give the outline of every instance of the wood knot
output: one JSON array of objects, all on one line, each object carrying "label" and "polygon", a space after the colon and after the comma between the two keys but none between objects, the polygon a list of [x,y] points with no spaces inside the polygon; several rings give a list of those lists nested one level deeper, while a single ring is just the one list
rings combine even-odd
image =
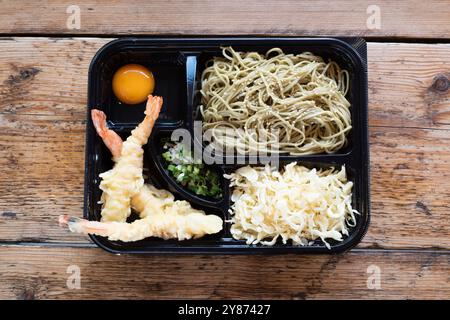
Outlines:
[{"label": "wood knot", "polygon": [[35,292],[33,288],[26,288],[19,294],[18,298],[22,300],[34,300],[36,299]]},{"label": "wood knot", "polygon": [[17,218],[17,214],[14,212],[12,212],[6,211],[2,213],[1,216],[6,218],[15,219]]},{"label": "wood knot", "polygon": [[11,74],[7,80],[5,80],[5,84],[6,84],[13,87],[18,85],[26,81],[32,80],[37,73],[41,72],[41,69],[33,67],[29,67],[25,68],[20,68],[17,70],[17,74]]},{"label": "wood knot", "polygon": [[431,211],[426,204],[420,201],[417,201],[416,204],[416,208],[420,209],[422,212],[429,216],[433,214],[432,213]]},{"label": "wood knot", "polygon": [[444,93],[449,89],[450,85],[450,81],[447,76],[448,75],[440,74],[435,77],[431,86],[430,85],[430,90],[436,92],[440,93]]}]

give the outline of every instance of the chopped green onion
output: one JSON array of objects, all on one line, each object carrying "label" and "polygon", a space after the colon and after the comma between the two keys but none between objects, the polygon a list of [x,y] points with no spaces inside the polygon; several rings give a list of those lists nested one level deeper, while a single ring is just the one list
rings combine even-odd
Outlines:
[{"label": "chopped green onion", "polygon": [[195,162],[190,152],[183,147],[183,144],[166,142],[163,147],[166,151],[161,155],[167,164],[167,169],[171,175],[177,182],[198,195],[207,196],[218,198],[222,196],[222,191],[220,186],[218,173],[208,168],[201,162]]}]

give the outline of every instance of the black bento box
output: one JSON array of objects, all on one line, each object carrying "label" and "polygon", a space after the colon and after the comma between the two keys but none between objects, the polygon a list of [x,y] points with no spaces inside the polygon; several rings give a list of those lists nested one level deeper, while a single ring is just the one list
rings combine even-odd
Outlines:
[{"label": "black bento box", "polygon": [[[223,38],[125,38],[112,41],[99,50],[91,62],[89,73],[86,140],[84,218],[91,220],[100,220],[101,205],[97,203],[101,196],[99,174],[112,167],[111,155],[95,132],[90,116],[90,109],[95,108],[103,110],[107,115],[109,127],[125,138],[142,119],[145,103],[131,107],[121,105],[112,92],[112,76],[120,66],[130,63],[138,63],[151,69],[156,79],[155,95],[164,96],[163,108],[145,150],[144,167],[149,169],[148,180],[157,187],[170,190],[177,198],[189,201],[194,207],[202,209],[209,214],[216,214],[225,221],[230,219],[229,209],[231,192],[227,179],[222,179],[223,198],[216,201],[197,196],[179,186],[169,175],[163,166],[161,154],[161,138],[169,136],[174,129],[183,128],[192,132],[198,100],[199,81],[205,62],[214,56],[221,56],[221,46],[231,46],[237,51],[257,51],[263,53],[274,47],[280,47],[286,53],[299,53],[308,51],[336,62],[350,72],[350,88],[346,98],[351,102],[352,130],[349,136],[349,145],[335,154],[322,154],[302,156],[280,156],[280,163],[285,164],[294,161],[309,167],[339,167],[345,164],[348,177],[354,183],[352,205],[358,212],[356,226],[351,228],[342,242],[330,241],[331,249],[327,248],[319,239],[311,246],[300,246],[278,243],[273,246],[250,245],[232,238],[229,230],[230,224],[226,222],[220,233],[193,240],[181,241],[150,238],[135,242],[110,241],[106,238],[92,235],[91,239],[102,248],[113,253],[195,253],[240,254],[259,253],[269,254],[282,253],[336,253],[346,251],[359,243],[367,230],[370,216],[369,185],[368,112],[367,58],[366,43],[362,38],[282,38],[227,37]],[[214,165],[220,174],[233,171],[239,166]]]}]

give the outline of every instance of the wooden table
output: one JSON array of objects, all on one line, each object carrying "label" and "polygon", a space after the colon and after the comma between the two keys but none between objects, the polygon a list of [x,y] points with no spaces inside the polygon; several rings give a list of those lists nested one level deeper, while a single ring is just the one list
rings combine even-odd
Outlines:
[{"label": "wooden table", "polygon": [[[276,299],[353,298],[449,299],[450,219],[450,1],[292,1],[196,1],[139,1],[131,7],[130,1],[57,1],[40,4],[33,1],[0,1],[0,298],[17,299],[128,298],[272,298]],[[193,35],[364,36],[368,42],[372,218],[368,234],[356,249],[343,255],[217,256],[116,256],[100,250],[84,236],[72,234],[58,227],[57,218],[60,213],[82,216],[87,74],[90,61],[100,47],[119,35]],[[71,266],[78,266],[81,273],[81,289],[71,289],[67,285]],[[67,23],[73,11],[72,3],[80,8],[80,29],[68,29]],[[372,20],[380,9],[380,29],[373,29]],[[380,288],[370,282],[380,272]]]}]

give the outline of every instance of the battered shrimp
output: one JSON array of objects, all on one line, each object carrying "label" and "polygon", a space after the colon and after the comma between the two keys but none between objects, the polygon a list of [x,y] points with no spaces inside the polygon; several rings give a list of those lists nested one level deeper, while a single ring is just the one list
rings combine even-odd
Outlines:
[{"label": "battered shrimp", "polygon": [[134,210],[139,213],[140,218],[144,218],[153,212],[163,211],[166,205],[169,205],[175,201],[173,194],[166,190],[157,189],[152,185],[148,184],[144,184],[142,188],[136,195],[132,197],[131,201],[131,205]]},{"label": "battered shrimp", "polygon": [[[112,171],[119,167],[120,169],[107,176],[109,182],[103,190],[104,206],[102,210],[102,222],[90,221],[65,215],[59,217],[59,225],[68,227],[72,232],[105,236],[112,240],[120,240],[125,242],[136,241],[149,237],[157,237],[165,239],[175,238],[181,240],[201,237],[206,234],[213,234],[222,230],[222,219],[214,215],[206,215],[203,211],[195,209],[186,201],[177,201],[169,191],[156,189],[153,185],[139,185],[142,180],[143,151],[141,147],[136,148],[137,143],[130,146],[128,154],[123,152],[127,143],[133,136],[141,134],[141,146],[146,143],[158,113],[151,123],[147,123],[148,127],[141,129],[145,120],[132,132],[132,136],[123,142],[117,134],[106,128],[106,118],[102,112],[94,121],[94,126],[108,148],[111,152],[116,163]],[[125,219],[129,215],[130,206],[139,213],[141,219],[130,223],[122,221],[106,220],[103,215],[107,204],[114,204],[114,209],[118,208],[115,190],[131,190],[122,186],[123,180],[118,174],[125,175],[126,169],[130,170],[130,166],[125,166],[132,163],[133,179],[126,179],[126,181],[140,181],[134,187],[133,192],[116,192],[121,196],[120,203],[124,203],[128,195]],[[113,191],[105,194],[105,189],[111,190],[110,185],[114,186]],[[102,176],[105,182],[105,172]],[[155,110],[151,105],[150,110]],[[138,170],[140,175],[137,180]]]},{"label": "battered shrimp", "polygon": [[103,204],[101,214],[103,222],[111,221],[124,222],[131,213],[131,206],[130,202],[131,198],[139,192],[144,183],[142,172],[143,164],[143,156],[144,152],[142,146],[147,143],[149,136],[160,111],[162,104],[162,97],[154,97],[150,95],[147,102],[146,115],[144,119],[131,133],[131,134],[124,143],[119,136],[113,131],[107,128],[105,114],[101,111],[93,109],[91,113],[94,125],[98,133],[112,153],[115,163],[114,168],[99,175],[102,179],[100,184],[100,188],[103,192],[101,200]]},{"label": "battered shrimp", "polygon": [[202,237],[207,234],[213,234],[222,230],[222,219],[214,215],[206,215],[203,211],[192,208],[187,201],[176,201],[171,193],[165,190],[160,190],[151,185],[146,184],[142,188],[132,199],[132,205],[135,210],[139,212],[141,219],[131,223],[119,222],[104,222],[90,221],[65,215],[60,216],[59,221],[60,225],[64,227],[68,227],[70,231],[85,234],[93,234],[108,237],[109,240],[119,240],[125,242],[137,241],[149,237],[158,237],[164,239],[174,239],[183,240]]},{"label": "battered shrimp", "polygon": [[[145,218],[140,219],[131,223],[113,222],[100,222],[71,217],[66,215],[60,216],[59,220],[60,226],[66,226],[73,232],[88,234],[93,234],[108,237],[109,240],[119,240],[125,242],[137,241],[149,237],[156,237],[164,239],[173,239],[184,240],[201,237],[207,234],[213,234],[222,230],[222,219],[214,215],[205,215],[204,211],[193,209],[187,201],[171,201],[164,205],[160,211],[153,211],[151,206],[147,206],[145,211]],[[161,201],[158,197],[156,202]],[[153,203],[153,199],[149,201]]]},{"label": "battered shrimp", "polygon": [[[131,198],[131,207],[139,214],[141,218],[144,218],[149,210],[145,210],[146,206],[154,211],[158,211],[162,209],[162,205],[174,201],[174,197],[169,191],[163,190],[159,190],[150,185],[143,185],[141,189],[133,196]],[[121,155],[123,141],[119,135],[106,127],[106,117],[103,112],[99,112],[98,110],[93,110],[93,122],[97,132],[111,153],[113,161],[116,162],[120,159]],[[94,113],[96,114],[94,118]],[[142,177],[142,170],[141,175]]]}]

